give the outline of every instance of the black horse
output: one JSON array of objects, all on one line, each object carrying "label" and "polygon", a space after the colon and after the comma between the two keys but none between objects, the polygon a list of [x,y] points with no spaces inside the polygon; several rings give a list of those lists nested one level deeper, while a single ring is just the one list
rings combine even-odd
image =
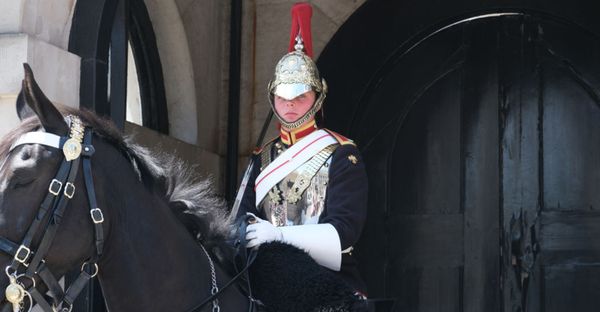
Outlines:
[{"label": "black horse", "polygon": [[[213,285],[210,272],[213,266],[218,287],[222,288],[235,273],[229,265],[217,260],[216,254],[231,254],[222,247],[230,234],[232,221],[222,200],[212,194],[209,182],[197,182],[189,169],[172,157],[158,157],[129,141],[109,122],[89,112],[70,109],[59,112],[39,89],[30,70],[26,67],[20,101],[28,105],[33,115],[23,120],[22,124],[0,141],[0,236],[19,245],[37,215],[40,204],[44,201],[64,159],[62,150],[40,144],[22,144],[11,150],[11,146],[24,134],[37,131],[68,137],[71,131],[63,115],[78,116],[86,127],[92,131],[92,144],[95,151],[91,159],[95,195],[104,219],[101,225],[105,247],[97,260],[98,276],[109,311],[191,311],[210,296]],[[349,288],[328,271],[317,264],[305,253],[289,246],[277,243],[263,246],[250,270],[254,295],[264,303],[262,309],[274,311],[351,311],[362,308],[364,304],[354,299]],[[83,173],[80,169],[73,182],[74,196],[68,202],[53,241],[44,257],[44,264],[57,279],[96,256],[96,231],[90,214],[89,199]],[[218,303],[222,311],[247,311],[249,304],[248,294],[236,283],[219,294]],[[43,216],[40,227],[32,237],[31,251],[35,252],[42,240],[44,230],[57,221],[51,212]],[[15,260],[13,256],[0,254],[0,266],[2,270]],[[1,292],[0,311],[13,311]],[[0,289],[5,289],[9,283],[8,275],[0,274]],[[36,274],[36,286],[42,294],[48,289]],[[27,289],[32,283],[26,279],[19,282]],[[213,309],[211,300],[200,312]],[[15,274],[27,269],[21,266]]]}]

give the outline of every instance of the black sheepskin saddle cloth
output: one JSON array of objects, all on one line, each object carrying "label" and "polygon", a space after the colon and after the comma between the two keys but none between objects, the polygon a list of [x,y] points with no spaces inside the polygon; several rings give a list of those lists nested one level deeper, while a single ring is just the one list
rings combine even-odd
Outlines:
[{"label": "black sheepskin saddle cloth", "polygon": [[250,268],[251,284],[254,296],[264,304],[264,311],[314,312],[355,311],[367,311],[366,303],[354,296],[354,291],[338,276],[331,271],[319,265],[304,251],[290,245],[278,242],[271,242],[260,246],[256,259]]}]

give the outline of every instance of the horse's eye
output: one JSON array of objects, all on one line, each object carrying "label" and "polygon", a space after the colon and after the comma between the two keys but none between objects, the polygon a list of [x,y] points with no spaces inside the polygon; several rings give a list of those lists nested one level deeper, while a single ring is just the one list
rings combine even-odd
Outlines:
[{"label": "horse's eye", "polygon": [[29,150],[24,151],[21,155],[21,160],[29,160],[32,156],[31,151]]}]

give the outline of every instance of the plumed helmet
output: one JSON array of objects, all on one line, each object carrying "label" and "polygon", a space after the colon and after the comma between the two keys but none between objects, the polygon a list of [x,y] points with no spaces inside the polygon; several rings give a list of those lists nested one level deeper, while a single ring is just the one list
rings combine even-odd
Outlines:
[{"label": "plumed helmet", "polygon": [[[276,66],[273,80],[269,84],[268,89],[269,95],[269,99],[275,114],[283,126],[289,129],[293,129],[297,128],[308,120],[314,117],[316,112],[320,110],[327,93],[327,86],[324,79],[321,79],[316,65],[312,59],[312,43],[310,27],[310,22],[312,11],[310,4],[306,3],[297,3],[292,8],[292,29],[289,50],[291,51],[280,59]],[[285,99],[290,100],[310,90],[315,91],[318,96],[313,105],[306,114],[293,122],[287,122],[276,112],[273,99],[275,95],[279,96]]]}]

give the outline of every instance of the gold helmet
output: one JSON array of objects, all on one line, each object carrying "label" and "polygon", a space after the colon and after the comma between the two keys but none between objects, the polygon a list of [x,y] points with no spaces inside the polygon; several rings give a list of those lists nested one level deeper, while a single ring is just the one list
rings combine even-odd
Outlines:
[{"label": "gold helmet", "polygon": [[[290,47],[291,52],[283,56],[276,65],[273,81],[272,79],[268,86],[269,98],[272,108],[280,122],[286,129],[293,129],[297,128],[313,117],[320,110],[327,93],[327,86],[325,80],[320,78],[319,72],[314,62],[311,58],[312,54],[312,48],[310,32],[310,18],[312,14],[312,9],[308,3],[296,3],[292,9],[292,29]],[[306,113],[297,120],[292,122],[286,122],[276,111],[274,105],[274,96],[276,95],[289,100],[311,90],[315,91],[318,96],[313,105]]]}]

